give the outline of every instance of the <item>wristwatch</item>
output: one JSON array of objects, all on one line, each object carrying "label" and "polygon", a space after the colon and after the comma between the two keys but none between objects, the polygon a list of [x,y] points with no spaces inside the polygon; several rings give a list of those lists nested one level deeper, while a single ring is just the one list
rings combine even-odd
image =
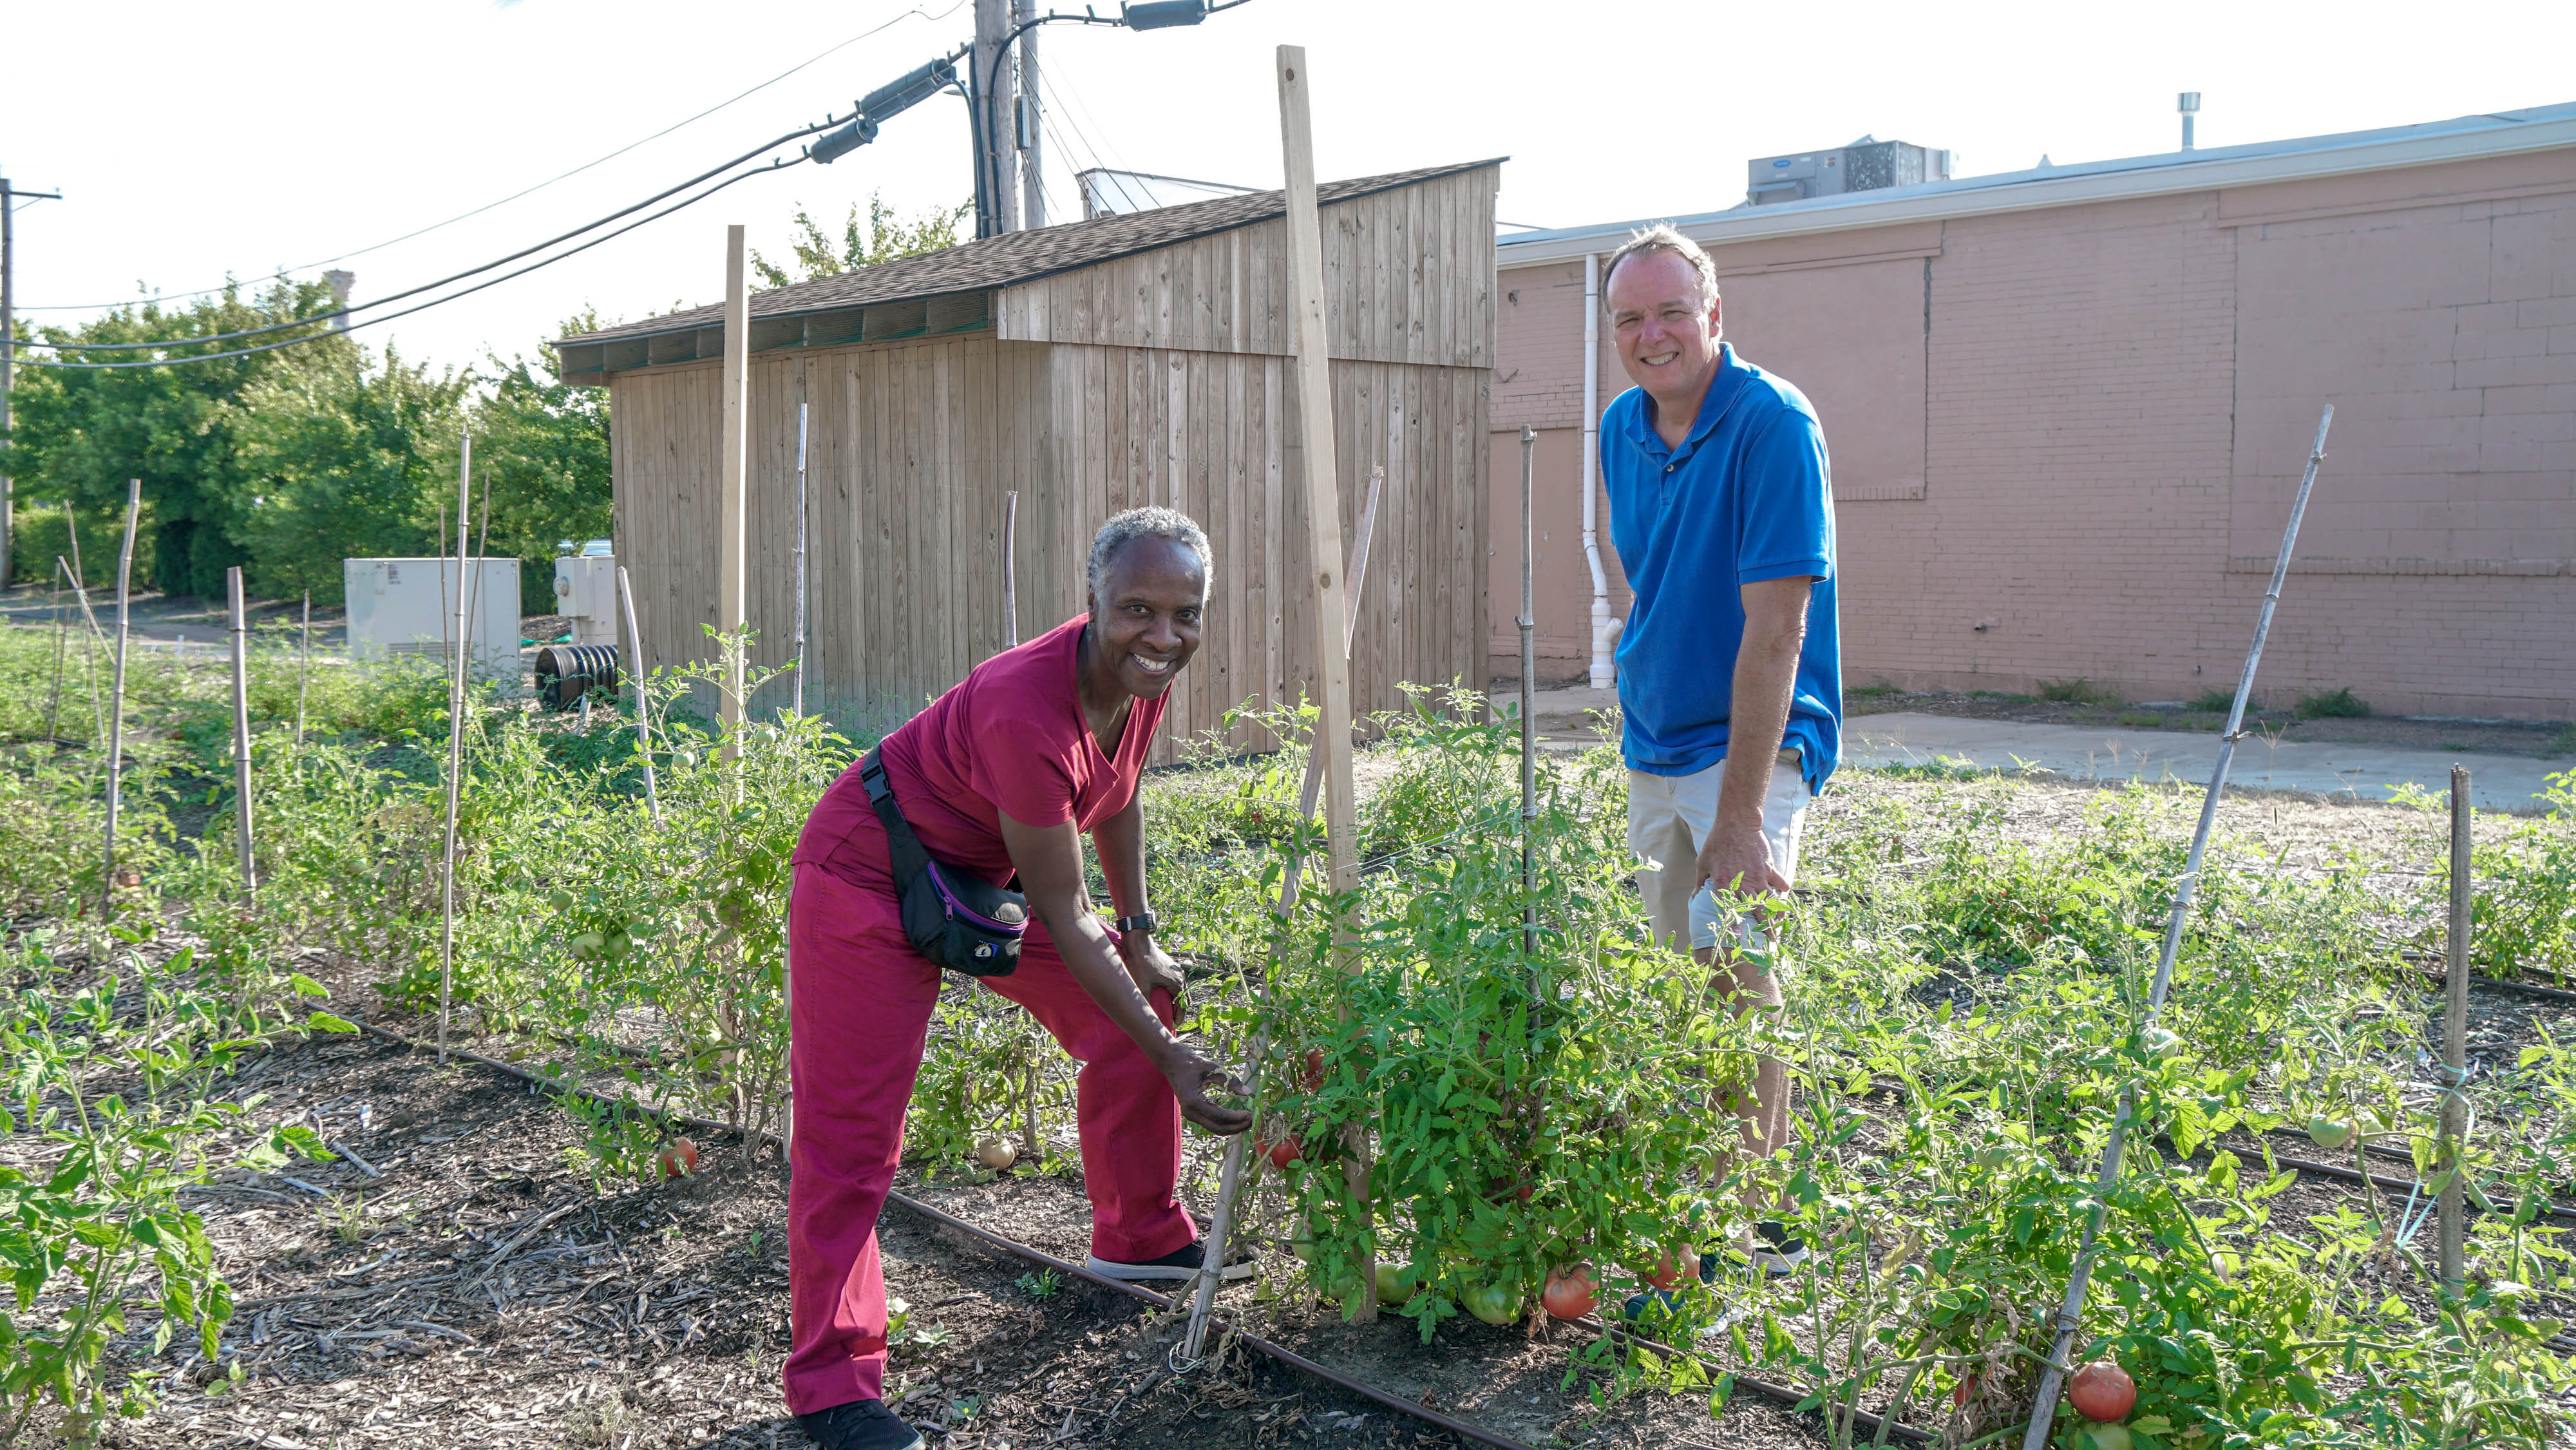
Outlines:
[{"label": "wristwatch", "polygon": [[1114,927],[1121,935],[1131,932],[1141,932],[1150,936],[1156,932],[1158,924],[1156,915],[1150,910],[1131,916],[1119,916],[1114,919]]}]

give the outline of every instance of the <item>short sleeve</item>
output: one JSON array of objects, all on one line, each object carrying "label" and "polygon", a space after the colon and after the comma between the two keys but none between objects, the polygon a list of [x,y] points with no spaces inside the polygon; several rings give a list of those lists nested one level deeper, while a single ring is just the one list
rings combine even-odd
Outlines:
[{"label": "short sleeve", "polygon": [[1795,406],[1781,406],[1756,427],[1748,441],[1741,478],[1743,522],[1737,559],[1738,584],[1804,576],[1829,579],[1833,574],[1834,546],[1827,451],[1820,425],[1810,412]]},{"label": "short sleeve", "polygon": [[1024,825],[1049,828],[1075,818],[1077,785],[1068,762],[1068,729],[1006,709],[972,722],[970,786],[1004,814]]}]

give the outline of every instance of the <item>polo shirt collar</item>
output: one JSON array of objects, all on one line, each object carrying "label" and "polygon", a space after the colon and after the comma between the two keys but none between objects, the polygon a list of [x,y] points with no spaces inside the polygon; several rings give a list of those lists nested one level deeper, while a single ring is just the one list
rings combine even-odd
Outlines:
[{"label": "polo shirt collar", "polygon": [[1645,398],[1628,420],[1627,429],[1631,441],[1657,458],[1678,458],[1688,456],[1717,427],[1752,371],[1737,361],[1731,343],[1721,342],[1720,354],[1711,382],[1689,434],[1678,448],[1667,449],[1651,418],[1652,397]]}]

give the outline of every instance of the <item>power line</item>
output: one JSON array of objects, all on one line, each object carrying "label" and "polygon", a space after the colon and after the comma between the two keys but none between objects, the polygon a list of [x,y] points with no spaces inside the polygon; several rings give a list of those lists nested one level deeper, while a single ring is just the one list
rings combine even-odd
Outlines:
[{"label": "power line", "polygon": [[[279,271],[279,277],[358,257],[433,232],[520,199],[603,164],[715,114],[853,45],[915,15],[933,22],[947,18],[967,2],[956,0],[944,10],[930,15],[917,6],[833,46],[786,71],[694,115],[589,162],[480,207],[381,242]],[[170,302],[230,291],[237,283],[185,292],[95,304],[60,304],[19,307],[21,312],[109,310],[144,302]]]},{"label": "power line", "polygon": [[146,348],[191,346],[271,333],[294,327],[338,319],[426,292],[505,265],[588,232],[669,197],[799,137],[825,130],[839,123],[831,118],[783,135],[656,194],[576,228],[475,267],[368,302],[259,327],[193,337],[113,343],[33,343],[59,351],[119,351]]},{"label": "power line", "polygon": [[[443,297],[332,330],[236,350],[183,357],[106,363],[68,363],[21,357],[17,361],[25,365],[65,370],[110,370],[168,366],[235,358],[344,335],[346,331],[387,322],[444,304],[568,258],[694,204],[738,182],[805,163],[807,156],[774,162],[768,167],[739,173],[669,207],[584,242],[565,251]],[[52,347],[43,343],[21,343],[22,346]],[[152,345],[139,343],[124,346],[139,347]]]}]

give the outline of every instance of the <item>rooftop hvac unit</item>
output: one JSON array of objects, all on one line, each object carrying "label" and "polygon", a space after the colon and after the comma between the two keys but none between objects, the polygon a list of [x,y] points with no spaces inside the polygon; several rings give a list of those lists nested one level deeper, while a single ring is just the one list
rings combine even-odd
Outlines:
[{"label": "rooftop hvac unit", "polygon": [[515,686],[521,676],[518,560],[485,558],[469,569],[453,558],[353,558],[344,560],[348,638],[352,659],[365,660],[414,655],[443,663],[454,659],[450,642],[455,632],[460,580],[467,586],[469,672],[477,679],[498,679]]},{"label": "rooftop hvac unit", "polygon": [[1848,146],[1831,150],[1758,158],[1749,163],[1747,204],[1756,206],[1863,191],[1950,180],[1952,152],[1895,141],[1880,142],[1866,136]]}]

